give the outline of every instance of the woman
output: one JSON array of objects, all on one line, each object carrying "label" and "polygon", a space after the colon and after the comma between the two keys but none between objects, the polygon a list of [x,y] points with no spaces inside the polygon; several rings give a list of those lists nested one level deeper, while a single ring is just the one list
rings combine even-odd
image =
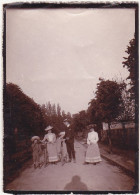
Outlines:
[{"label": "woman", "polygon": [[92,163],[92,164],[96,165],[96,163],[101,162],[101,159],[99,149],[97,142],[98,142],[98,135],[94,130],[94,128],[91,128],[89,133],[88,134],[87,141],[88,147],[86,153],[85,163],[84,164]]},{"label": "woman", "polygon": [[48,126],[45,130],[47,132],[49,132],[43,137],[45,138],[41,141],[43,142],[47,141],[47,147],[48,157],[48,161],[49,163],[53,163],[55,164],[58,160],[58,158],[56,146],[56,137],[54,133],[52,133],[53,126],[52,128],[52,126]]}]

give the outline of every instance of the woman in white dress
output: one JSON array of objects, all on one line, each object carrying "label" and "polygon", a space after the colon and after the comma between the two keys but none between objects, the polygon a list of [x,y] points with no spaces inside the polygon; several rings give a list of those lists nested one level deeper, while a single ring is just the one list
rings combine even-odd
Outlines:
[{"label": "woman in white dress", "polygon": [[84,165],[85,164],[91,163],[95,165],[97,163],[102,161],[101,158],[99,149],[98,144],[99,143],[97,143],[99,139],[98,140],[98,135],[94,130],[94,128],[91,128],[89,133],[88,134],[87,141],[88,147],[86,153],[85,161]]},{"label": "woman in white dress", "polygon": [[48,162],[50,163],[54,163],[54,164],[59,160],[58,157],[57,153],[56,140],[56,135],[53,133],[52,132],[53,127],[51,126],[49,126],[44,130],[48,132],[44,137],[45,138],[41,141],[43,142],[47,141],[47,150]]}]

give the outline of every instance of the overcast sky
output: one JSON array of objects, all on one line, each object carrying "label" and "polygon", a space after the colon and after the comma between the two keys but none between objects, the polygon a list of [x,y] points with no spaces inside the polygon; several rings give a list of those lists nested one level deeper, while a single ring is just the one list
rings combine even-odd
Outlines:
[{"label": "overcast sky", "polygon": [[24,93],[33,98],[35,102],[42,104],[50,101],[53,103],[59,103],[63,110],[67,112],[75,113],[88,108],[88,103],[94,96],[93,91],[96,91],[96,86],[99,77],[110,79],[114,78],[118,79],[127,77],[128,71],[122,67],[123,56],[127,56],[125,52],[127,46],[130,40],[134,37],[135,27],[135,16],[134,9],[49,9],[8,9],[6,17],[6,68],[6,78],[7,82],[11,82],[20,86]]}]

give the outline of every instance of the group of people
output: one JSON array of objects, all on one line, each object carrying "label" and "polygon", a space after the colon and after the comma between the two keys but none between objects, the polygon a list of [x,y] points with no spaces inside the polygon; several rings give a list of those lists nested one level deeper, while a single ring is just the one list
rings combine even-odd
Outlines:
[{"label": "group of people", "polygon": [[[32,142],[32,146],[33,158],[34,168],[40,167],[44,164],[45,168],[48,164],[57,164],[57,162],[61,161],[62,165],[69,162],[74,161],[72,162],[76,163],[75,151],[74,146],[74,133],[70,125],[69,121],[66,119],[64,120],[65,130],[65,131],[60,132],[57,138],[56,137],[55,133],[52,132],[53,128],[52,126],[49,126],[45,129],[46,133],[43,139],[42,140],[37,136],[33,136],[31,140]],[[87,142],[88,145],[84,164],[86,164],[90,163],[95,164],[101,161],[100,153],[99,150],[97,142],[98,142],[98,135],[94,130],[93,128],[90,128],[90,132],[88,133]],[[41,161],[41,156],[43,156],[43,158]]]}]

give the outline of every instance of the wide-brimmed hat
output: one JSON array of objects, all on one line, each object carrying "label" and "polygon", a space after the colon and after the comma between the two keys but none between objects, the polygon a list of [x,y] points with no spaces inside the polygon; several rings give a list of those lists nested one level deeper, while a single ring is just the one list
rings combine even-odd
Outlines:
[{"label": "wide-brimmed hat", "polygon": [[33,136],[31,139],[32,143],[34,140],[40,140],[40,137],[38,136]]},{"label": "wide-brimmed hat", "polygon": [[60,132],[59,135],[65,135],[65,134],[64,130],[63,132]]},{"label": "wide-brimmed hat", "polygon": [[70,120],[66,119],[65,118],[63,122],[65,122],[63,123],[68,122],[70,125]]},{"label": "wide-brimmed hat", "polygon": [[62,139],[65,135],[65,132],[60,132],[59,135],[60,137],[58,138]]},{"label": "wide-brimmed hat", "polygon": [[53,127],[51,126],[49,126],[45,128],[45,131],[48,131],[53,129]]}]

